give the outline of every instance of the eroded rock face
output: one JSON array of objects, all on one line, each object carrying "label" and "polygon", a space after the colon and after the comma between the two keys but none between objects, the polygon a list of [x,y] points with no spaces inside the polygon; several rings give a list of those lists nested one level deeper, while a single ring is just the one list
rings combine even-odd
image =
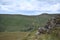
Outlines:
[{"label": "eroded rock face", "polygon": [[55,17],[56,21],[55,19],[56,26],[60,26],[60,14],[58,15],[56,15]]},{"label": "eroded rock face", "polygon": [[44,27],[40,27],[38,30],[37,34],[42,34],[47,32],[47,33],[51,32],[49,31],[55,28],[55,27],[60,26],[60,15],[56,15],[54,16],[50,19],[48,21]]}]

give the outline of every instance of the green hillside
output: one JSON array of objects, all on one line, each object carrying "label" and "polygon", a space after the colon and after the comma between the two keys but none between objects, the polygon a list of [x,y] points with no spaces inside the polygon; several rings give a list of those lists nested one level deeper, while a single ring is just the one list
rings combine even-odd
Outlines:
[{"label": "green hillside", "polygon": [[0,40],[60,40],[60,27],[55,27],[53,30],[52,29],[50,34],[47,33],[39,35],[36,35],[37,30],[38,32],[38,27],[44,27],[45,25],[48,21],[48,18],[49,20],[52,16],[56,16],[54,15],[49,15],[45,14],[36,16],[32,16],[18,15],[11,15],[3,14],[5,15],[0,14]]},{"label": "green hillside", "polygon": [[40,27],[44,26],[50,17],[49,15],[44,15],[32,16],[19,15],[10,15],[4,14],[0,14],[0,32],[5,32],[3,31],[10,32],[22,31],[26,32],[27,31],[32,31],[38,28],[39,27]]}]

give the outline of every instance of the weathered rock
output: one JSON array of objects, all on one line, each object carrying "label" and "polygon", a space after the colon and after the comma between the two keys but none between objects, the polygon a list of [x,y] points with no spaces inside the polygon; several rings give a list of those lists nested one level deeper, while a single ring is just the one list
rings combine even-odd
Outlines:
[{"label": "weathered rock", "polygon": [[43,27],[41,27],[39,28],[37,33],[39,34],[43,34],[47,32],[48,34],[50,31],[50,30],[54,29],[54,28],[59,26],[60,28],[60,15],[55,15],[55,16],[48,20],[47,24]]}]

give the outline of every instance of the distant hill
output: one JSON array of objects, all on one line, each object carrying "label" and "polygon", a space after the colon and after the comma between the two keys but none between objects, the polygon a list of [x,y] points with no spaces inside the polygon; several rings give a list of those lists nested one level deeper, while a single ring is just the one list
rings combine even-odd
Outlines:
[{"label": "distant hill", "polygon": [[41,27],[45,25],[49,18],[51,18],[51,16],[47,15],[43,15],[31,16],[19,15],[14,15],[4,14],[0,14],[0,32],[11,32],[22,31],[26,32],[27,31],[32,31],[38,29],[38,27]]}]

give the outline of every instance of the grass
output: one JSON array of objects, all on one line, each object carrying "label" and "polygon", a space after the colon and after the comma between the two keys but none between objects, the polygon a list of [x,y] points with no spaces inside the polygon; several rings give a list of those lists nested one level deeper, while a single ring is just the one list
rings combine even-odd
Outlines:
[{"label": "grass", "polygon": [[0,40],[22,40],[28,33],[29,32],[0,32]]},{"label": "grass", "polygon": [[37,16],[29,16],[17,15],[5,15],[7,14],[4,15],[0,14],[0,20],[1,18],[0,23],[0,31],[5,32],[3,31],[10,32],[23,31],[25,31],[23,32],[35,30],[39,27],[37,26],[41,27],[44,26],[50,17],[49,15],[45,15],[39,16],[41,15]]},{"label": "grass", "polygon": [[32,32],[0,32],[0,40],[60,40],[60,38],[58,38],[58,37],[56,33],[57,32],[52,32],[51,34],[47,34],[46,32],[46,34],[42,34],[37,36],[35,35],[36,31]]},{"label": "grass", "polygon": [[36,35],[36,34],[38,27],[45,27],[43,26],[47,23],[48,19],[52,18],[48,15],[44,15],[34,16],[29,16],[15,15],[0,15],[0,40],[60,40],[60,28],[58,28],[55,30],[54,28],[50,34],[45,33],[47,34]]}]

